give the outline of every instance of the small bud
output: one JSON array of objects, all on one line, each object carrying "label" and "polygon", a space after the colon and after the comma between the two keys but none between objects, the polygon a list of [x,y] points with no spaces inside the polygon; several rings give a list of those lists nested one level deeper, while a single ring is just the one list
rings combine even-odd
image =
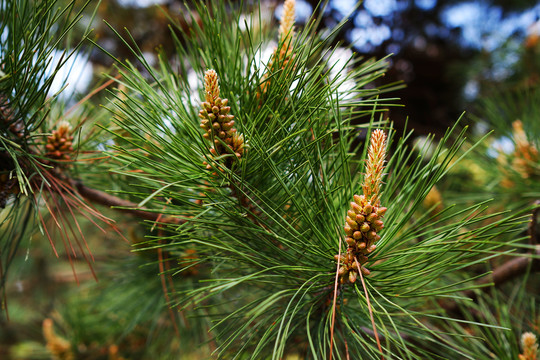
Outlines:
[{"label": "small bud", "polygon": [[[347,216],[348,216],[352,219],[358,218],[357,217],[356,213],[352,210],[348,210],[347,212]],[[358,223],[358,220],[357,221]]]},{"label": "small bud", "polygon": [[371,246],[367,248],[367,252],[369,253],[373,252],[376,248],[376,245],[372,244],[374,245],[371,245]]},{"label": "small bud", "polygon": [[234,120],[232,121],[226,122],[222,124],[222,129],[226,131],[227,131],[233,128],[234,124],[235,124]]},{"label": "small bud", "polygon": [[349,274],[349,280],[352,284],[353,283],[355,282],[357,277],[357,273],[354,271],[350,271]]},{"label": "small bud", "polygon": [[361,270],[362,274],[366,276],[370,275],[371,272],[366,268],[362,266],[361,265]]},{"label": "small bud", "polygon": [[348,245],[350,246],[354,246],[356,243],[356,242],[353,238],[349,237],[345,237],[347,238],[345,239]]},{"label": "small bud", "polygon": [[355,222],[357,221],[352,220],[351,218],[347,216],[346,218],[346,222],[350,225],[351,228],[356,228],[358,225],[359,224]]},{"label": "small bud", "polygon": [[361,239],[362,237],[362,232],[360,231],[355,231],[353,234],[353,238],[357,240]]},{"label": "small bud", "polygon": [[378,219],[378,215],[376,213],[372,212],[367,215],[366,220],[371,223],[372,223],[376,220]]},{"label": "small bud", "polygon": [[365,222],[360,226],[360,231],[364,233],[367,233],[370,229],[371,228],[369,224]]},{"label": "small bud", "polygon": [[344,228],[345,232],[347,235],[351,235],[353,233],[353,229],[348,225],[350,224],[345,224]]},{"label": "small bud", "polygon": [[376,231],[378,231],[382,230],[384,226],[383,221],[379,220],[375,220],[372,224],[372,225]]},{"label": "small bud", "polygon": [[369,214],[372,213],[373,208],[370,204],[366,204],[363,209],[365,214]]},{"label": "small bud", "polygon": [[363,195],[355,195],[353,196],[355,203],[356,203],[361,206],[363,206],[363,205],[365,201],[365,199]]},{"label": "small bud", "polygon": [[362,207],[356,203],[354,202],[352,202],[350,203],[351,209],[357,213],[360,213],[362,211]]},{"label": "small bud", "polygon": [[378,207],[377,210],[377,215],[381,216],[380,217],[384,216],[385,212],[386,214],[387,208],[385,207]]},{"label": "small bud", "polygon": [[359,214],[357,215],[356,216],[356,220],[358,223],[362,223],[366,220],[365,219],[364,215],[360,214]]}]

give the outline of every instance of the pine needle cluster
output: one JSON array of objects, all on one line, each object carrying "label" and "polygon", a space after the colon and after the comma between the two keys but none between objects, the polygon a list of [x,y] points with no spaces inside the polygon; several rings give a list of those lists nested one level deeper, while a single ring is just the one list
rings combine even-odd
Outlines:
[{"label": "pine needle cluster", "polygon": [[[382,97],[387,88],[372,89],[363,86],[384,73],[385,61],[343,61],[340,76],[330,78],[331,38],[322,39],[313,25],[293,34],[292,1],[288,1],[278,32],[280,42],[269,63],[261,62],[256,50],[272,32],[257,39],[235,26],[227,30],[219,24],[231,23],[229,10],[222,6],[194,8],[203,23],[195,27],[188,43],[177,42],[179,57],[190,61],[177,78],[167,59],[161,55],[158,70],[149,65],[134,47],[134,53],[151,75],[151,82],[133,64],[120,62],[119,68],[126,93],[115,95],[109,107],[122,131],[113,150],[125,176],[130,176],[140,185],[129,193],[140,200],[148,210],[178,219],[181,223],[162,222],[169,236],[149,238],[148,248],[159,248],[172,254],[183,254],[189,247],[196,261],[199,281],[170,293],[171,301],[182,311],[200,310],[215,324],[211,330],[217,345],[215,353],[219,358],[241,354],[257,358],[299,353],[308,358],[341,354],[374,358],[384,354],[406,358],[414,355],[430,358],[429,347],[441,344],[453,350],[452,341],[427,324],[433,316],[453,320],[436,300],[479,285],[454,273],[489,259],[503,245],[511,247],[519,238],[515,236],[527,217],[520,212],[509,214],[483,214],[484,201],[457,209],[445,208],[436,216],[420,212],[425,198],[453,164],[465,141],[464,133],[455,126],[437,143],[429,139],[434,154],[417,156],[407,147],[412,133],[405,133],[397,140],[390,123],[378,120],[378,110],[393,102]],[[338,257],[338,284],[334,287],[336,271],[334,259],[340,248],[339,236],[344,231],[347,250]],[[179,282],[194,264],[185,262],[171,271]],[[239,153],[233,140],[235,133],[241,133],[250,150]],[[193,72],[203,81],[195,91],[182,73]],[[369,143],[357,143],[358,133],[366,130],[372,135]],[[357,336],[375,328],[379,339]],[[415,347],[413,338],[428,341],[424,348]],[[237,158],[234,168],[219,162]],[[355,279],[370,272],[363,286]],[[457,351],[458,356],[474,358],[471,352]],[[349,81],[355,84],[351,89],[341,86]],[[223,171],[208,172],[207,165]],[[506,242],[494,242],[495,237],[503,237]],[[202,109],[198,106],[199,98],[204,98]],[[290,54],[278,61],[280,54]],[[222,34],[218,42],[214,33]]]},{"label": "pine needle cluster", "polygon": [[[89,204],[77,190],[77,170],[74,164],[81,145],[75,143],[66,106],[51,89],[62,68],[81,46],[90,30],[83,28],[82,39],[73,44],[68,38],[88,5],[89,1],[78,3],[74,1],[61,2],[54,0],[38,1],[0,1],[0,33],[10,35],[0,37],[0,209],[6,209],[0,221],[0,279],[0,290],[4,289],[6,275],[17,249],[29,234],[38,229],[48,239],[55,255],[60,256],[55,244],[62,243],[75,275],[74,258],[85,258],[91,268],[92,258],[79,222],[80,218],[93,218],[114,228],[113,221],[105,217]],[[77,127],[85,121],[80,118],[76,118]],[[59,61],[53,61],[56,55],[62,54]]]}]

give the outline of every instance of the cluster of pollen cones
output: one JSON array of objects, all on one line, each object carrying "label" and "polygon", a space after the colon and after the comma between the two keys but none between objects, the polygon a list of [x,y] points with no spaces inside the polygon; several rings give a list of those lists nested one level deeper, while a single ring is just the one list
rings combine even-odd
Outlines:
[{"label": "cluster of pollen cones", "polygon": [[45,146],[47,153],[44,155],[48,158],[53,160],[68,161],[72,160],[71,155],[74,151],[73,146],[73,141],[74,137],[71,133],[71,126],[67,123],[63,122],[58,125],[57,130],[53,130],[51,135],[47,137],[47,143]]},{"label": "cluster of pollen cones", "polygon": [[[205,72],[205,100],[202,104],[202,108],[199,113],[201,120],[200,127],[205,131],[203,137],[212,142],[213,146],[209,150],[213,156],[217,156],[229,154],[233,154],[237,160],[241,158],[244,152],[244,139],[242,134],[238,134],[235,126],[234,116],[230,114],[230,106],[228,106],[228,99],[222,99],[219,97],[220,93],[217,73],[211,69]],[[208,170],[213,167],[209,164],[205,163]]]},{"label": "cluster of pollen cones", "polygon": [[348,211],[344,228],[348,247],[345,254],[335,255],[335,259],[341,264],[338,271],[341,283],[355,283],[360,271],[365,275],[369,275],[370,271],[364,266],[368,261],[368,257],[376,248],[375,243],[379,241],[381,237],[378,233],[384,228],[382,218],[388,209],[380,205],[380,190],[384,166],[384,160],[386,153],[386,134],[381,130],[374,130],[371,138],[363,186],[364,195],[354,195],[354,201],[350,203],[350,207]]}]

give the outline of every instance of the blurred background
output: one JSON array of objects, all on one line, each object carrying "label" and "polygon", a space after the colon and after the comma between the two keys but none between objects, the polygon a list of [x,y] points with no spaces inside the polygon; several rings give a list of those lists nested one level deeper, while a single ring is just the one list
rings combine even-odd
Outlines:
[{"label": "blurred background", "polygon": [[[393,95],[400,98],[405,107],[392,110],[391,119],[400,126],[409,116],[409,123],[417,132],[441,134],[464,110],[475,112],[476,100],[510,88],[533,88],[538,85],[540,65],[540,2],[527,0],[488,0],[484,1],[434,0],[366,0],[361,3],[349,0],[331,0],[323,11],[324,20],[320,29],[331,28],[346,17],[350,19],[337,37],[342,45],[361,56],[381,58],[390,54],[390,69],[383,82],[403,81],[406,87]],[[122,58],[132,57],[129,49],[121,44],[117,37],[104,23],[103,18],[116,29],[127,28],[150,60],[155,56],[155,48],[159,46],[173,53],[168,15],[188,28],[192,19],[187,18],[185,8],[190,2],[171,0],[102,0],[93,25],[97,42],[105,49]],[[89,58],[90,66],[85,65],[88,72],[99,73],[99,68],[109,69],[113,60],[99,49],[93,49]],[[297,26],[303,26],[317,7],[318,0],[296,0]],[[268,25],[276,24],[281,14],[281,2],[273,0],[261,1]],[[83,85],[78,88],[84,94]]]}]

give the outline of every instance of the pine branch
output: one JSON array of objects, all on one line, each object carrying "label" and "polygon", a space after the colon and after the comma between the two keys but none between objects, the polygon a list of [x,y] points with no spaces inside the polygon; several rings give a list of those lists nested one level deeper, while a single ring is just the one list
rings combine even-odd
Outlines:
[{"label": "pine branch", "polygon": [[98,204],[111,207],[118,211],[124,212],[146,220],[172,224],[181,224],[185,223],[185,220],[177,218],[167,217],[163,217],[162,214],[152,212],[144,208],[138,208],[138,204],[130,201],[119,198],[105,192],[91,188],[78,181],[73,181],[80,195],[88,200]]},{"label": "pine branch", "polygon": [[[533,211],[528,230],[530,244],[535,246],[531,256],[518,257],[508,261],[494,269],[492,273],[480,279],[477,284],[482,285],[492,284],[495,287],[499,287],[504,284],[529,272],[540,272],[540,245],[538,244],[537,223],[537,217],[540,210],[540,201],[535,202],[536,207]],[[444,302],[440,305],[450,314],[459,314],[461,311],[458,306],[457,302]],[[473,300],[477,300],[477,295],[473,289],[463,292],[463,295]],[[483,292],[487,292],[491,290],[491,286],[485,286],[481,288]]]}]

